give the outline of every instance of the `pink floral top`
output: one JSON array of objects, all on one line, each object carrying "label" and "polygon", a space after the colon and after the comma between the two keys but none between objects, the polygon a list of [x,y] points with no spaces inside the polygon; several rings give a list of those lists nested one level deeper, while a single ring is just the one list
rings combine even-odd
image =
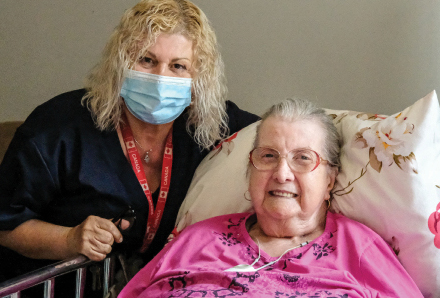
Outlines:
[{"label": "pink floral top", "polygon": [[[242,213],[215,217],[189,226],[136,275],[123,290],[119,297],[123,298],[134,297],[267,297],[281,298],[306,297],[346,298],[351,297],[423,297],[414,282],[401,265],[390,246],[372,230],[357,222],[338,214],[328,213],[325,231],[322,235],[305,246],[294,249],[284,255],[278,262],[256,272],[225,272],[225,270],[240,264],[252,264],[258,256],[258,246],[251,238],[245,228],[246,219],[252,214]],[[261,251],[261,256],[254,269],[277,259]]]}]

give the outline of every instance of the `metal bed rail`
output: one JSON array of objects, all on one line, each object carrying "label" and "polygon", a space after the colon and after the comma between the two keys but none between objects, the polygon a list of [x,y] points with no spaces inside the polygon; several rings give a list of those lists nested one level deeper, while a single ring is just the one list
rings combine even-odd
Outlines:
[{"label": "metal bed rail", "polygon": [[[50,265],[22,275],[4,282],[0,283],[0,297],[20,298],[21,291],[30,288],[39,284],[44,283],[44,298],[53,298],[54,294],[55,278],[76,270],[76,275],[75,298],[83,298],[85,285],[87,267],[94,262],[82,255],[80,256],[58,262]],[[110,256],[103,261],[104,270],[103,275],[103,298],[107,295],[113,279],[113,271],[114,257]]]}]

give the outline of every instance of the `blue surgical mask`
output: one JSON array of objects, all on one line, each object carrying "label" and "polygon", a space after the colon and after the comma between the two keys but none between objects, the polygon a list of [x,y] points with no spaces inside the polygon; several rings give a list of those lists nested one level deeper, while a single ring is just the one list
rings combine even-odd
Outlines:
[{"label": "blue surgical mask", "polygon": [[123,98],[128,109],[135,117],[142,121],[154,124],[163,124],[171,122],[177,118],[191,102],[191,78],[182,78],[163,76],[131,70],[126,70],[124,74],[125,79],[122,86],[120,94]]}]

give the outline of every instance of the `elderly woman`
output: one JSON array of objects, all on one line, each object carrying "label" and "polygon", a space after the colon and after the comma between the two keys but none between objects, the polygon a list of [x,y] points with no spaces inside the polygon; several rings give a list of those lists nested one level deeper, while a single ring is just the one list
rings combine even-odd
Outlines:
[{"label": "elderly woman", "polygon": [[131,280],[119,297],[204,297],[242,296],[247,297],[422,297],[417,287],[401,265],[390,247],[375,233],[364,225],[329,211],[332,188],[338,171],[338,137],[334,126],[322,109],[317,109],[309,101],[287,100],[273,107],[265,114],[257,132],[254,149],[249,153],[249,187],[246,196],[251,198],[256,214],[234,214],[217,217],[200,222],[188,227]]},{"label": "elderly woman", "polygon": [[[6,274],[17,274],[45,264],[41,262],[33,264],[29,258],[58,260],[82,254],[93,260],[102,260],[111,250],[114,242],[121,243],[121,250],[127,252],[141,252],[144,264],[160,251],[173,228],[180,205],[185,196],[196,167],[214,144],[229,134],[237,131],[258,119],[255,115],[242,111],[234,103],[225,101],[224,71],[215,35],[204,13],[188,0],[145,0],[126,11],[106,46],[102,59],[88,77],[86,88],[62,94],[39,106],[18,130],[0,167],[0,244],[10,250],[2,253],[1,268],[8,268]],[[131,206],[137,219],[133,227],[123,236],[111,219]]]}]

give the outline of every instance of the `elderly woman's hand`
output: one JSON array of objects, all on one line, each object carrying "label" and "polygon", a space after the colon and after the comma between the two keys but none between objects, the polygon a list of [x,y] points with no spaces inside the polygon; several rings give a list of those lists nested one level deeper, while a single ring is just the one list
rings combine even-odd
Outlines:
[{"label": "elderly woman's hand", "polygon": [[111,252],[113,243],[116,241],[118,243],[122,242],[123,238],[121,233],[113,222],[110,220],[95,216],[90,216],[79,225],[72,228],[67,235],[67,244],[71,252],[76,254],[77,253],[83,254],[93,261],[100,261],[104,259],[107,254]]}]

